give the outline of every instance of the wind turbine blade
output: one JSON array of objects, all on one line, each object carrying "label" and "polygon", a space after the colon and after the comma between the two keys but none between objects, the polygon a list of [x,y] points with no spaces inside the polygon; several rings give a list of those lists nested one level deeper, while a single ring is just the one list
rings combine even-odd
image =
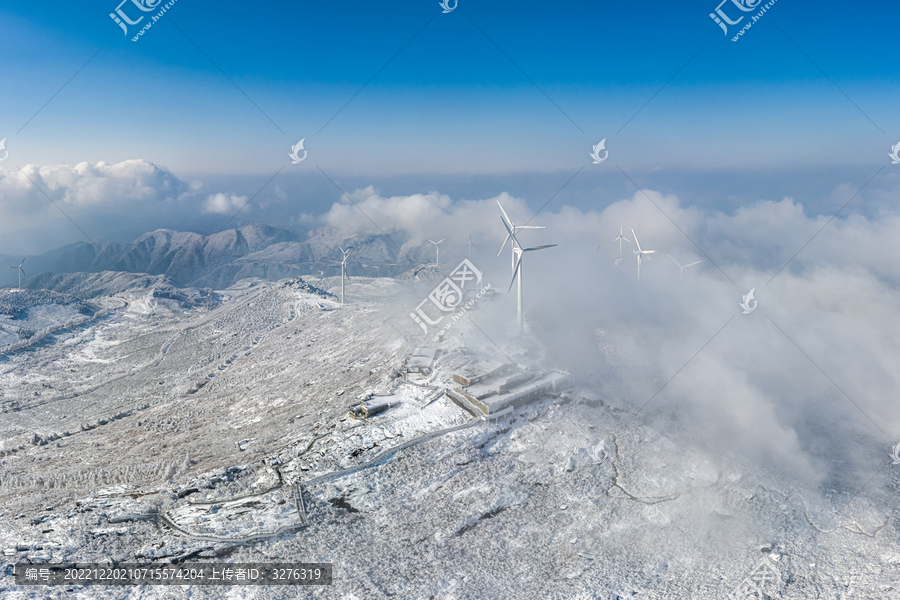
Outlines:
[{"label": "wind turbine blade", "polygon": [[682,265],[680,265],[674,258],[667,254],[668,257],[678,266],[683,269]]},{"label": "wind turbine blade", "polygon": [[547,228],[544,226],[517,226],[516,229],[542,229]]},{"label": "wind turbine blade", "polygon": [[515,235],[515,227],[511,228],[509,224],[501,218],[501,220],[506,228],[509,236],[513,242],[515,246],[522,247]]},{"label": "wind turbine blade", "polygon": [[545,245],[533,247],[526,248],[522,250],[524,252],[538,250],[557,246],[559,244],[553,244],[551,245]]},{"label": "wind turbine blade", "polygon": [[24,263],[26,259],[24,257],[19,266],[21,267]]},{"label": "wind turbine blade", "polygon": [[635,241],[638,251],[641,251],[641,248],[637,237],[633,229],[633,227],[631,230],[633,235],[635,239]]},{"label": "wind turbine blade", "polygon": [[438,244],[442,243],[445,239],[446,238],[442,238],[439,242],[436,243]]},{"label": "wind turbine blade", "polygon": [[508,234],[502,245],[501,246],[500,250],[498,252],[498,256],[501,254],[506,244],[510,239],[510,237]]},{"label": "wind turbine blade", "polygon": [[694,266],[692,265],[699,264],[701,261],[702,263],[702,260],[698,260],[698,261],[691,263],[687,265],[685,265],[685,267]]},{"label": "wind turbine blade", "polygon": [[505,210],[504,210],[502,206],[497,199],[497,203],[502,213],[503,217],[505,217],[506,221],[512,226],[512,222],[509,218]]},{"label": "wind turbine blade", "polygon": [[20,265],[19,270],[20,270],[22,274],[27,276],[27,275],[22,267]]}]

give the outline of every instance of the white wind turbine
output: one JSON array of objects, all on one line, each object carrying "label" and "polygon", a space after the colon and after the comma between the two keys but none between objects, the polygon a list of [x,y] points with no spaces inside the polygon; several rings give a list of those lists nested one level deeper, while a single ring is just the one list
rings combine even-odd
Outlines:
[{"label": "white wind turbine", "polygon": [[341,304],[344,305],[345,277],[345,272],[348,279],[350,274],[346,272],[347,261],[350,255],[353,253],[354,249],[350,248],[346,251],[340,248],[343,256],[341,263]]},{"label": "white wind turbine", "polygon": [[637,266],[638,282],[640,282],[640,270],[643,256],[655,253],[655,250],[642,250],[633,228],[631,230],[634,238],[637,249],[632,250],[637,257]]},{"label": "white wind turbine", "polygon": [[18,289],[21,290],[21,278],[24,273],[23,265],[25,260],[23,257],[23,259],[19,266],[15,267],[10,267],[8,268],[14,269],[18,269],[19,273],[19,278]]},{"label": "white wind turbine", "polygon": [[444,238],[437,242],[431,240],[427,240],[436,246],[436,267],[438,268],[440,267],[439,256],[439,245],[443,242],[445,238]]},{"label": "white wind turbine", "polygon": [[[613,241],[619,241],[620,251],[619,258],[621,259],[623,257],[622,254],[623,252],[622,241],[627,241],[625,242],[631,243],[632,242],[625,237],[624,236],[622,231],[622,227],[620,225],[620,235]],[[598,248],[599,250],[599,245]]]},{"label": "white wind turbine", "polygon": [[[339,247],[342,253],[342,259],[339,263],[341,267],[341,305],[344,305],[345,289],[345,278],[349,279],[348,259],[355,249],[350,247],[347,251]],[[326,262],[336,266],[338,262],[331,259],[324,259],[323,262]],[[324,275],[324,271],[319,273]]]},{"label": "white wind turbine", "polygon": [[678,265],[681,271],[681,275],[683,275],[683,272],[685,268],[698,264],[703,260],[699,260],[689,264],[683,266],[679,263],[670,255],[667,254],[672,261],[677,265]]},{"label": "white wind turbine", "polygon": [[[614,262],[617,267],[622,268],[620,264],[623,258],[623,252],[622,241],[627,241],[625,242],[632,243],[628,238],[624,237],[621,225],[620,227],[620,234],[614,241],[619,241],[620,251],[619,256]],[[598,247],[598,252],[602,244],[602,242]]]},{"label": "white wind turbine", "polygon": [[471,234],[469,237],[469,242],[467,243],[468,249],[468,258],[470,261],[471,257],[471,247],[473,246],[477,247],[477,244],[474,244],[471,240]]},{"label": "white wind turbine", "polygon": [[558,244],[544,245],[534,247],[522,248],[515,235],[514,228],[502,215],[501,219],[508,232],[508,239],[511,239],[513,243],[513,252],[516,259],[514,265],[512,279],[508,291],[512,289],[513,284],[518,280],[517,320],[518,330],[520,334],[523,332],[523,278],[522,274],[523,262],[523,257],[525,252],[534,251],[556,246]]},{"label": "white wind turbine", "polygon": [[512,269],[512,274],[515,275],[516,270],[515,266],[516,258],[516,250],[517,242],[515,238],[515,234],[518,230],[527,229],[543,229],[543,226],[530,226],[526,225],[522,226],[518,226],[514,225],[499,202],[497,201],[504,219],[504,225],[509,224],[508,231],[509,232],[500,249],[498,252],[498,256],[500,255],[507,242],[512,241],[511,265]]}]

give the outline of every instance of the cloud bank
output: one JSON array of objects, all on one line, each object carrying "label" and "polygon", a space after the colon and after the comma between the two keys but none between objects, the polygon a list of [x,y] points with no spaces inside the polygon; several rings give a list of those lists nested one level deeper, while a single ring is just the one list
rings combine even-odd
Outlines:
[{"label": "cloud bank", "polygon": [[[183,180],[166,168],[141,159],[115,163],[99,162],[95,164],[84,162],[74,165],[26,165],[20,170],[7,166],[0,171],[0,234],[15,241],[17,253],[47,251],[46,239],[56,240],[56,246],[63,244],[59,240],[84,241],[84,236],[70,223],[69,219],[94,238],[104,238],[108,231],[127,228],[137,231],[151,223],[182,223],[207,214],[233,214],[247,199],[228,191],[200,196],[202,182]],[[5,247],[7,253],[13,248]]]},{"label": "cloud bank", "polygon": [[247,203],[247,196],[238,196],[232,193],[227,194],[219,193],[207,196],[204,206],[205,210],[211,213],[231,215],[242,209]]},{"label": "cloud bank", "polygon": [[[510,280],[509,248],[495,256],[505,235],[497,205],[498,199],[516,224],[541,225],[547,229],[520,232],[523,245],[558,243],[558,247],[527,255],[525,284],[526,310],[533,332],[548,344],[550,360],[581,375],[597,377],[610,394],[626,399],[632,408],[643,407],[639,417],[668,433],[688,432],[718,451],[732,452],[785,473],[788,479],[820,482],[831,479],[837,466],[867,475],[876,467],[870,450],[856,452],[854,440],[866,440],[886,454],[900,434],[900,412],[896,408],[896,390],[900,388],[900,299],[898,274],[900,214],[884,209],[875,214],[807,215],[802,205],[790,198],[759,201],[728,214],[684,207],[677,197],[654,191],[640,192],[596,211],[549,205],[531,220],[537,207],[506,194],[483,200],[454,200],[438,192],[384,198],[370,186],[333,205],[322,222],[349,231],[373,233],[401,230],[415,240],[447,238],[441,254],[449,263],[466,255],[469,236],[478,246],[472,257],[495,287],[505,292]],[[501,309],[480,325],[495,339],[509,339],[515,312],[515,291],[500,298]],[[637,279],[632,227],[644,248],[657,251],[643,264],[640,283]],[[738,303],[754,287],[759,309],[745,316]],[[620,225],[627,236],[622,260],[617,262]],[[675,261],[682,265],[701,260],[682,274]]]},{"label": "cloud bank", "polygon": [[42,195],[39,190],[43,190],[50,198],[65,205],[78,207],[120,205],[129,203],[154,201],[158,202],[179,200],[189,196],[194,191],[191,184],[184,182],[166,169],[143,160],[128,160],[112,164],[101,161],[94,165],[84,162],[74,165],[51,165],[47,166],[27,165],[20,170],[0,174],[0,206],[7,210],[13,209],[23,212],[38,209],[35,205],[21,202],[23,196],[35,198]]}]

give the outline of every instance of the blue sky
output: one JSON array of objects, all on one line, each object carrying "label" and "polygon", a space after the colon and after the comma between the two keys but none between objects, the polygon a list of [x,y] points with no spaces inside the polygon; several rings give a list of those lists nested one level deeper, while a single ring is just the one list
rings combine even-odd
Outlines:
[{"label": "blue sky", "polygon": [[[180,0],[136,43],[108,17],[118,2],[48,2],[2,7],[0,18],[7,53],[0,72],[7,94],[0,110],[0,137],[7,137],[7,172],[18,166],[143,159],[163,167],[185,180],[203,180],[205,189],[251,195],[282,166],[276,183],[309,212],[325,211],[337,195],[317,166],[353,190],[373,183],[388,193],[411,193],[436,189],[468,199],[509,191],[540,205],[581,167],[585,168],[559,198],[568,203],[610,202],[634,191],[621,169],[641,185],[680,195],[687,202],[724,208],[759,198],[797,197],[809,205],[839,185],[860,185],[888,161],[886,152],[900,137],[896,59],[890,50],[900,9],[895,3],[872,6],[780,0],[735,44],[709,17],[717,2],[650,3],[572,2],[466,2],[444,15],[436,1],[377,3],[269,2],[261,5]],[[604,137],[612,160],[593,166],[587,152]],[[302,137],[311,159],[291,166],[286,152]],[[122,7],[133,18],[140,14],[129,1]],[[723,9],[739,15],[730,2]]]}]

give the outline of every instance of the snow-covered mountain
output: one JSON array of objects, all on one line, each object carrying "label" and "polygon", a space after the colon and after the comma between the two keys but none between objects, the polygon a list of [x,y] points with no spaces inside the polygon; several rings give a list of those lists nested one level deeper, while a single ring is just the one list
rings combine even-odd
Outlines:
[{"label": "snow-covered mountain", "polygon": [[[94,244],[83,242],[68,245],[41,255],[24,257],[27,277],[22,286],[32,289],[70,290],[68,286],[82,284],[71,277],[59,277],[65,274],[115,272],[167,277],[175,285],[223,289],[246,277],[273,280],[309,274],[330,276],[340,273],[340,247],[355,249],[347,265],[352,275],[396,277],[431,261],[431,249],[419,242],[410,241],[401,233],[369,235],[352,235],[328,228],[315,231],[305,240],[291,231],[261,224],[253,224],[209,235],[161,229],[144,234],[129,244],[101,241]],[[130,286],[131,281],[120,277],[115,283],[108,274],[105,279],[113,286],[103,293],[113,293],[123,285]],[[17,266],[23,257],[0,255],[0,266]],[[91,277],[89,285],[96,285],[102,280]],[[7,285],[16,285],[12,278]]]}]

